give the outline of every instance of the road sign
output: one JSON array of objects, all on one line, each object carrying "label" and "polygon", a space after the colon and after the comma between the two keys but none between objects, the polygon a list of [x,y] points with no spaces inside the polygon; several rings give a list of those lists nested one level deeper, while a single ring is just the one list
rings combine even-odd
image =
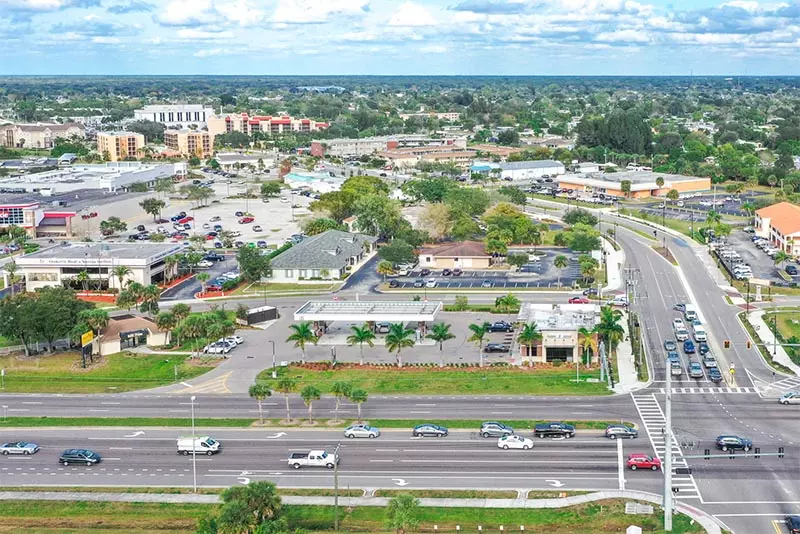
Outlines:
[{"label": "road sign", "polygon": [[93,330],[92,332],[91,330],[81,335],[81,344],[84,348],[87,345],[91,344],[93,341],[94,337]]}]

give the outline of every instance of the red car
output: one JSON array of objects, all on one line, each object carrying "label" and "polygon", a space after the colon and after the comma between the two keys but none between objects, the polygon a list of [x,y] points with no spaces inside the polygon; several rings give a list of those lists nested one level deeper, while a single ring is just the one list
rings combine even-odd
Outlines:
[{"label": "red car", "polygon": [[239,224],[246,224],[254,222],[254,217],[247,216],[239,219]]},{"label": "red car", "polygon": [[643,469],[650,469],[657,472],[661,467],[661,462],[659,458],[640,453],[637,453],[628,455],[626,466],[632,470]]},{"label": "red car", "polygon": [[568,302],[571,304],[589,304],[590,300],[587,298],[583,296],[577,296],[569,299]]},{"label": "red car", "polygon": [[181,224],[185,224],[191,221],[193,221],[193,217],[189,216],[187,216],[178,220],[177,222]]}]

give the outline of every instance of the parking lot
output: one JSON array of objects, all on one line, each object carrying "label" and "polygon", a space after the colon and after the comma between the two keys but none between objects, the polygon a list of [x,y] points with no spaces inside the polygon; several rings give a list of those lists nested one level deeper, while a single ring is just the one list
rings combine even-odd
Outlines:
[{"label": "parking lot", "polygon": [[[505,270],[471,270],[465,271],[459,276],[444,276],[441,269],[433,270],[429,273],[424,273],[419,267],[407,275],[393,278],[391,284],[398,289],[417,289],[424,290],[429,289],[496,288],[511,289],[520,288],[555,287],[560,278],[561,285],[569,287],[572,283],[580,278],[580,270],[577,260],[578,254],[566,249],[544,249],[540,248],[536,250],[545,253],[540,258],[537,269],[532,272],[512,272]],[[564,255],[571,261],[566,269],[558,269],[552,264],[557,255]],[[431,280],[436,282],[432,286]]]},{"label": "parking lot", "polygon": [[[689,198],[683,198],[676,203],[666,201],[666,217],[675,219],[690,220],[694,210],[694,221],[705,221],[705,212],[713,210],[722,215],[739,216],[749,216],[742,208],[742,205],[748,202],[752,202],[759,196],[765,194],[760,192],[752,193],[743,193],[739,195],[731,195],[723,193],[701,195]],[[659,206],[664,202],[660,200],[645,204],[641,209],[647,213],[660,216],[664,209]]]},{"label": "parking lot", "polygon": [[[773,258],[755,245],[752,240],[753,234],[739,230],[731,233],[727,240],[727,244],[738,253],[742,257],[740,261],[750,266],[753,274],[753,278],[767,280],[777,285],[784,285],[788,282],[778,274],[779,267],[775,265]],[[791,265],[797,266],[797,262],[787,262],[779,268],[785,271],[786,266]],[[792,276],[793,282],[800,282],[800,278],[796,275]],[[723,263],[730,264],[730,262],[723,261]]]}]

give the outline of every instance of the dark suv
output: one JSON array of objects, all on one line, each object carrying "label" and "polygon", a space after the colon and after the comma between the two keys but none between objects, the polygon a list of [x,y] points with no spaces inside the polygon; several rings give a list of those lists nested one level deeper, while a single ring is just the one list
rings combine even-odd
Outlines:
[{"label": "dark suv", "polygon": [[629,438],[633,439],[638,437],[638,432],[636,429],[626,425],[618,424],[614,424],[607,427],[605,431],[605,436],[610,439],[614,440],[620,438]]},{"label": "dark suv", "polygon": [[96,452],[86,449],[69,449],[64,451],[63,451],[59,458],[60,463],[66,466],[70,464],[84,464],[88,466],[91,466],[101,461],[101,456]]},{"label": "dark suv", "polygon": [[723,451],[734,450],[739,449],[745,452],[749,451],[752,447],[752,441],[748,439],[737,436],[729,435],[722,435],[715,438],[716,446]]},{"label": "dark suv", "polygon": [[513,325],[505,321],[498,321],[491,324],[489,328],[489,332],[512,332],[514,328],[513,329]]},{"label": "dark suv", "polygon": [[504,424],[497,422],[483,422],[480,428],[480,435],[485,438],[492,437],[501,437],[514,434],[514,429]]}]

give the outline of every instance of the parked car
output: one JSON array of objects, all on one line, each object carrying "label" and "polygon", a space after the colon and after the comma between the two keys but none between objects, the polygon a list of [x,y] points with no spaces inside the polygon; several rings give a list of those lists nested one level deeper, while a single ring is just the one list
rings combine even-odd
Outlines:
[{"label": "parked car", "polygon": [[790,264],[785,267],[785,272],[790,275],[793,276],[798,275],[798,270],[796,266]]},{"label": "parked car", "polygon": [[253,231],[256,232],[260,232],[262,231],[262,227],[259,225],[254,225],[252,228]]},{"label": "parked car", "polygon": [[511,427],[502,423],[493,421],[483,422],[479,430],[479,434],[484,438],[495,437],[501,437],[514,434],[514,429]]},{"label": "parked car", "polygon": [[263,240],[258,240],[257,243],[256,242],[258,248],[267,248],[267,242]]},{"label": "parked car", "polygon": [[431,270],[428,268],[422,268],[420,272],[420,276],[428,276],[431,274]]},{"label": "parked car", "polygon": [[489,325],[489,332],[513,332],[514,327],[510,322],[502,321],[495,321]]},{"label": "parked car", "polygon": [[416,279],[413,284],[413,287],[417,288],[421,288],[425,286],[425,281],[422,279]]},{"label": "parked car", "polygon": [[390,323],[386,322],[380,322],[376,324],[376,332],[380,334],[382,334],[389,333],[390,329]]},{"label": "parked car", "polygon": [[505,450],[514,449],[530,450],[535,446],[532,439],[512,434],[501,437],[498,440],[497,446]]},{"label": "parked car", "polygon": [[67,449],[62,452],[59,458],[59,462],[65,466],[72,464],[84,464],[88,466],[91,466],[101,461],[101,456],[97,453],[91,450],[85,449]]},{"label": "parked car", "polygon": [[640,453],[628,454],[626,465],[632,470],[647,469],[655,471],[659,470],[661,467],[661,462],[659,458]]},{"label": "parked car", "polygon": [[380,434],[380,430],[371,426],[363,424],[357,424],[347,427],[344,431],[344,436],[347,438],[377,438]]},{"label": "parked car", "polygon": [[510,349],[508,345],[501,343],[488,343],[484,348],[484,353],[506,353],[510,351]]},{"label": "parked car", "polygon": [[464,273],[463,272],[460,268],[454,268],[452,271],[452,275],[455,276],[460,276]]},{"label": "parked car", "polygon": [[388,284],[390,288],[395,288],[399,287],[400,284],[399,283],[396,279],[391,279]]},{"label": "parked car", "polygon": [[223,341],[224,342],[216,342],[208,345],[204,348],[204,352],[210,354],[227,354],[233,349],[232,345],[228,343]]},{"label": "parked car", "polygon": [[12,442],[0,444],[0,453],[4,455],[32,455],[39,451],[40,447],[35,443],[23,441]]},{"label": "parked car", "polygon": [[492,288],[493,286],[493,282],[490,280],[483,280],[482,284],[481,285],[482,288]]},{"label": "parked car", "polygon": [[753,445],[751,440],[739,436],[731,435],[719,435],[715,441],[717,448],[723,451],[734,450],[742,450],[745,452],[749,451]]},{"label": "parked car", "polygon": [[590,300],[584,296],[576,297],[578,296],[569,298],[568,303],[573,304],[589,304]]},{"label": "parked car", "polygon": [[235,344],[236,346],[244,344],[245,340],[241,336],[235,335],[233,336],[227,337],[222,340],[226,342]]},{"label": "parked car", "polygon": [[689,376],[692,378],[704,378],[703,368],[699,362],[691,362],[689,366]]},{"label": "parked car", "polygon": [[206,260],[201,260],[201,261],[197,263],[197,267],[204,268],[208,268],[212,266],[214,264],[210,261]]},{"label": "parked car", "polygon": [[638,430],[632,427],[626,425],[618,424],[608,425],[605,431],[605,436],[610,439],[614,440],[620,438],[628,438],[632,439],[638,437]]},{"label": "parked car", "polygon": [[237,211],[233,214],[237,217],[243,217],[245,215],[243,211]]},{"label": "parked car", "polygon": [[787,392],[782,395],[778,400],[780,404],[786,405],[791,404],[800,404],[800,392]]},{"label": "parked car", "polygon": [[442,276],[448,276],[452,275],[452,270],[448,268],[446,268],[442,270]]},{"label": "parked car", "polygon": [[434,437],[443,437],[447,436],[449,432],[448,429],[439,425],[430,423],[426,424],[417,425],[412,431],[412,435],[415,437],[421,436]]},{"label": "parked car", "polygon": [[437,285],[437,281],[435,278],[431,278],[426,281],[425,286],[427,288],[435,288]]},{"label": "parked car", "polygon": [[209,252],[204,256],[204,260],[213,262],[217,262],[224,261],[225,257],[222,255],[215,252]]},{"label": "parked car", "polygon": [[254,217],[248,216],[247,216],[239,219],[238,222],[240,224],[247,224],[251,223],[255,220]]}]

